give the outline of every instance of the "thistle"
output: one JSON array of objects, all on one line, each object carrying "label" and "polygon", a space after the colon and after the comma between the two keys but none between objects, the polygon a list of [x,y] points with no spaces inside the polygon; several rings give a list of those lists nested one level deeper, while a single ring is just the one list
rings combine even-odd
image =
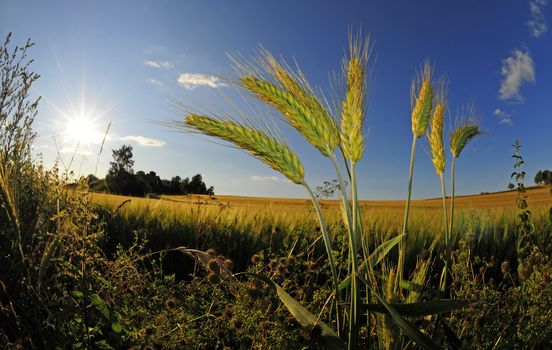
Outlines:
[{"label": "thistle", "polygon": [[247,151],[252,155],[259,159],[273,169],[283,174],[291,181],[297,184],[304,184],[304,170],[300,161],[295,152],[290,149],[288,145],[279,141],[263,132],[262,130],[244,126],[235,122],[228,120],[220,120],[201,115],[192,114],[185,117],[185,123],[189,128],[197,130],[211,136],[217,137],[234,144],[238,147]]}]

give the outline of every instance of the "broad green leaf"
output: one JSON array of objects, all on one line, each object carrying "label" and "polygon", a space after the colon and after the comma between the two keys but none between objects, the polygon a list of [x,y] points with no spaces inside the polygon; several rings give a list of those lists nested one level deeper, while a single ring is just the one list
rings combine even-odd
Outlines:
[{"label": "broad green leaf", "polygon": [[[415,316],[413,317],[439,314],[453,311],[457,309],[462,308],[470,304],[472,300],[464,299],[455,299],[451,300],[447,299],[440,299],[436,300],[405,304],[388,304],[391,306],[402,316]],[[378,304],[366,304],[362,306],[369,311],[384,313],[389,313],[385,306]]]},{"label": "broad green leaf", "polygon": [[244,272],[235,275],[249,275],[259,279],[266,283],[272,290],[276,292],[279,298],[289,311],[302,326],[312,328],[315,326],[321,326],[321,339],[329,349],[345,349],[345,344],[341,338],[332,330],[326,325],[318,320],[316,316],[309,311],[287,293],[277,284],[265,277],[257,274]]},{"label": "broad green leaf", "polygon": [[113,322],[111,325],[112,330],[116,333],[120,333],[122,331],[122,327],[120,323],[118,322]]},{"label": "broad green leaf", "polygon": [[97,294],[96,295],[95,293],[91,295],[91,301],[95,304],[102,314],[106,319],[109,319],[109,311],[107,306],[103,299]]},{"label": "broad green leaf", "polygon": [[[376,266],[388,253],[394,246],[398,244],[403,237],[403,233],[397,236],[386,241],[377,247],[367,259],[359,266],[358,271],[358,275],[364,274],[368,268],[369,264],[372,267]],[[350,274],[339,284],[338,290],[342,290],[350,285],[351,281]]]}]

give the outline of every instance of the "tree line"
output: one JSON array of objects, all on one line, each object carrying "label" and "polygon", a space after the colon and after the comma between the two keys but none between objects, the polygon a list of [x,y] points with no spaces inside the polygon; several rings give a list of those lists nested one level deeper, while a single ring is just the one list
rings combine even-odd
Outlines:
[{"label": "tree line", "polygon": [[214,195],[214,186],[207,187],[204,182],[201,174],[197,174],[191,177],[191,179],[187,177],[183,179],[179,176],[174,176],[170,180],[162,179],[153,171],[147,173],[143,171],[134,172],[134,162],[132,150],[132,146],[128,145],[123,145],[118,149],[113,149],[113,159],[105,179],[99,179],[93,174],[88,175],[88,183],[91,190],[131,196],[144,196],[150,194],[170,194],[174,195],[197,194]]},{"label": "tree line", "polygon": [[552,185],[552,171],[548,170],[538,170],[538,171],[535,176],[534,181],[537,184],[543,184]]}]

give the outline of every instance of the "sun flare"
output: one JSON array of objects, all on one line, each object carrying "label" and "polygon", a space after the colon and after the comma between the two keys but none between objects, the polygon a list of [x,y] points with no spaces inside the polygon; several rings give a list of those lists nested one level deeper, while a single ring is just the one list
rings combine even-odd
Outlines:
[{"label": "sun flare", "polygon": [[92,119],[87,117],[80,116],[72,118],[67,121],[65,131],[64,133],[66,140],[78,143],[81,145],[85,145],[96,144],[101,143],[104,135],[98,131],[97,127]]}]

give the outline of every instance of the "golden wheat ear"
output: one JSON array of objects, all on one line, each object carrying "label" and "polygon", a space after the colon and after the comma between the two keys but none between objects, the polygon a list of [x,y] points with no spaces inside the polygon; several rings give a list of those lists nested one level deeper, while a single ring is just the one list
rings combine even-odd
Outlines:
[{"label": "golden wheat ear", "polygon": [[268,135],[260,129],[245,126],[230,120],[223,120],[197,114],[190,114],[185,117],[185,127],[210,136],[216,137],[233,144],[237,147],[246,151],[253,156],[257,158],[270,167],[286,176],[289,180],[297,184],[304,184],[304,169],[298,157],[293,150],[290,149],[288,145]]},{"label": "golden wheat ear", "polygon": [[445,84],[442,79],[437,86],[435,94],[436,98],[435,107],[431,119],[431,129],[428,135],[428,140],[435,170],[438,175],[442,175],[444,172],[446,164],[446,159],[443,136],[444,116],[446,111],[445,88]]},{"label": "golden wheat ear", "polygon": [[431,79],[432,79],[432,69],[431,64],[427,61],[425,61],[423,68],[418,74],[418,75],[413,81],[411,87],[411,97],[412,119],[412,130],[414,135],[418,138],[422,137],[425,133],[427,129],[433,108],[433,91]]},{"label": "golden wheat ear", "polygon": [[283,60],[281,64],[267,50],[262,50],[258,63],[259,69],[247,68],[242,65],[237,68],[243,74],[240,80],[242,87],[252,92],[261,100],[275,108],[285,116],[285,121],[292,126],[310,143],[324,155],[329,157],[337,147],[340,141],[338,128],[335,122],[330,116],[328,109],[315,92],[298,68],[296,74]]},{"label": "golden wheat ear", "polygon": [[354,39],[350,35],[349,54],[349,58],[345,60],[343,65],[344,77],[346,81],[346,91],[345,96],[341,104],[341,131],[340,133],[341,143],[345,157],[355,163],[359,161],[362,156],[364,148],[364,142],[362,132],[364,122],[367,90],[366,71],[369,55],[369,38],[362,42],[360,34]]},{"label": "golden wheat ear", "polygon": [[458,158],[464,148],[472,139],[481,134],[481,130],[480,130],[478,125],[472,124],[465,125],[459,125],[456,129],[452,131],[450,138],[450,149],[452,154],[454,158]]}]

